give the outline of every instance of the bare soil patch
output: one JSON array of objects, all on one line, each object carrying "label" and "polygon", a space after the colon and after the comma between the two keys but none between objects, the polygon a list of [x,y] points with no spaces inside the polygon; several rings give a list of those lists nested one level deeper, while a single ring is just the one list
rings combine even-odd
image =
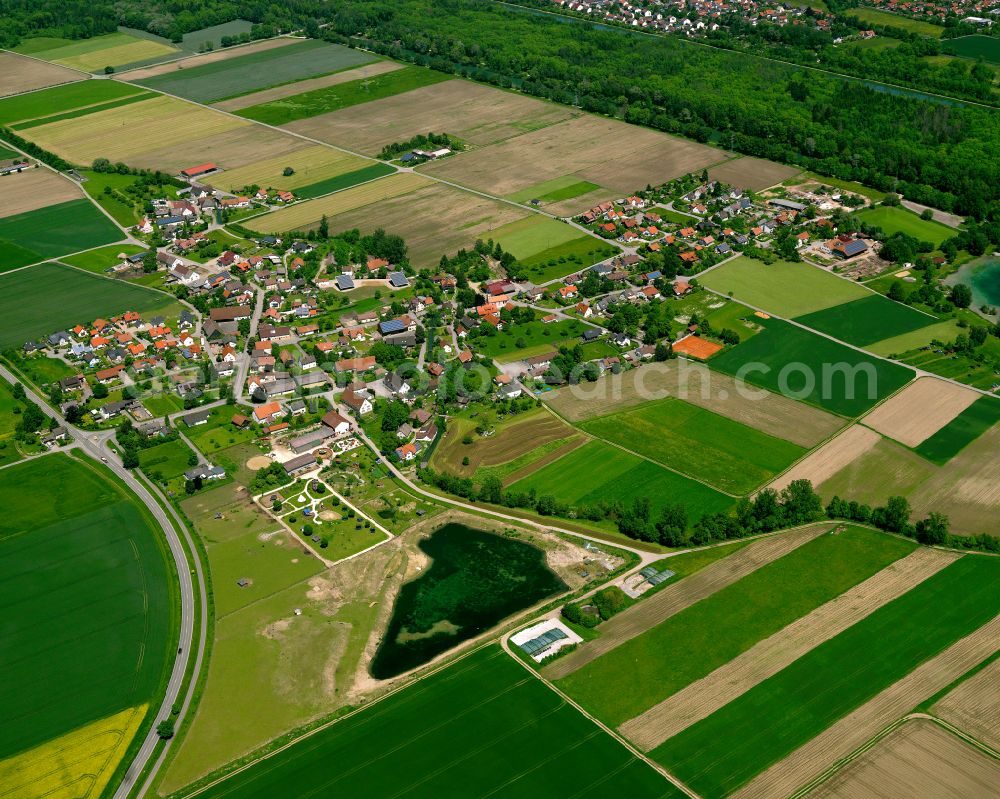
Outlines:
[{"label": "bare soil patch", "polygon": [[665,363],[653,363],[617,375],[607,374],[592,384],[563,388],[547,394],[544,400],[552,409],[571,422],[577,422],[615,412],[653,400],[676,397],[761,431],[807,447],[812,447],[835,433],[843,424],[839,418],[814,407],[777,394],[760,391],[760,399],[754,399],[741,393],[733,377],[712,371],[708,366],[682,361],[673,361]]},{"label": "bare soil patch", "polygon": [[136,81],[160,75],[181,71],[191,68],[290,45],[302,40],[290,38],[279,38],[256,42],[243,46],[222,49],[209,53],[196,55],[176,61],[131,70],[121,74],[123,79],[129,81]]},{"label": "bare soil patch", "polygon": [[764,640],[723,666],[622,725],[620,731],[643,749],[648,751],[719,709],[823,643],[908,591],[958,558],[958,554],[920,548]]},{"label": "bare soil patch", "polygon": [[971,735],[996,749],[1000,749],[1000,661],[995,661],[977,674],[962,683],[934,705],[933,712]]},{"label": "bare soil patch", "polygon": [[830,528],[830,523],[822,523],[771,536],[751,544],[701,570],[620,613],[600,626],[601,635],[543,669],[543,676],[551,681],[561,679],[622,644],[664,621],[679,612],[813,539]]},{"label": "bare soil patch", "polygon": [[246,463],[247,468],[253,471],[258,471],[269,466],[272,462],[269,457],[263,455],[259,455],[250,458]]},{"label": "bare soil patch", "polygon": [[428,132],[447,133],[475,146],[486,146],[544,128],[580,114],[568,108],[510,92],[462,80],[451,80],[292,123],[287,126],[290,130],[370,155],[377,155],[385,145],[408,140],[414,135]]},{"label": "bare soil patch", "polygon": [[10,52],[0,52],[0,97],[21,93],[59,84],[80,80],[88,76],[77,71],[23,56]]},{"label": "bare soil patch", "polygon": [[756,191],[760,191],[787,180],[800,172],[798,168],[763,159],[748,157],[741,157],[726,162],[709,169],[709,177],[714,180],[718,180],[736,187]]},{"label": "bare soil patch", "polygon": [[214,107],[226,111],[237,111],[251,106],[289,97],[302,93],[351,81],[363,79],[401,69],[404,65],[388,61],[380,61],[328,75],[304,80],[268,89],[215,103]]},{"label": "bare soil patch", "polygon": [[894,721],[901,718],[922,700],[946,687],[995,651],[1000,633],[1000,615],[928,661],[860,707],[840,720],[794,752],[759,775],[732,796],[736,799],[783,799],[829,766],[853,752]]},{"label": "bare soil patch", "polygon": [[23,213],[54,204],[80,199],[82,195],[78,186],[70,180],[42,167],[37,167],[24,172],[7,175],[0,179],[0,218]]},{"label": "bare soil patch", "polygon": [[880,440],[879,434],[865,427],[858,425],[852,425],[826,444],[800,461],[773,481],[769,487],[781,490],[795,480],[806,479],[817,485],[824,481],[872,449]]},{"label": "bare soil patch", "polygon": [[933,797],[937,799],[986,799],[1000,797],[1000,763],[974,748],[932,721],[924,719],[913,719],[896,729],[869,751],[847,765],[810,796],[822,799],[896,799],[900,797]]},{"label": "bare soil patch", "polygon": [[874,409],[862,419],[863,424],[907,446],[915,447],[942,428],[982,395],[970,389],[931,377],[922,377],[910,384],[897,394]]}]

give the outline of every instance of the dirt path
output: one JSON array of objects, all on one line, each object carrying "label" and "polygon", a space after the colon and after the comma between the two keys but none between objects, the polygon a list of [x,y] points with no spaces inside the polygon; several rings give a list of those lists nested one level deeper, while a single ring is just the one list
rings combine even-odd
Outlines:
[{"label": "dirt path", "polygon": [[784,799],[809,780],[837,761],[848,756],[890,724],[907,714],[915,705],[948,685],[989,656],[1000,646],[1000,615],[922,665],[768,769],[732,795],[732,799]]},{"label": "dirt path", "polygon": [[620,727],[620,731],[640,747],[648,751],[719,709],[802,656],[925,580],[958,558],[959,554],[920,548],[764,640],[705,677],[689,685]]},{"label": "dirt path", "polygon": [[543,676],[550,680],[561,679],[622,644],[664,621],[677,613],[813,539],[830,528],[830,523],[820,523],[769,537],[747,546],[737,552],[714,563],[624,611],[601,625],[601,636],[556,661],[542,670]]}]

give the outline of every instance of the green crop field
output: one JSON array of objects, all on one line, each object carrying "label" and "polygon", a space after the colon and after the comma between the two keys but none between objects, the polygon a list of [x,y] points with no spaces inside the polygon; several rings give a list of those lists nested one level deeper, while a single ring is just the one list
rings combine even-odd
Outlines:
[{"label": "green crop field", "polygon": [[567,175],[542,182],[517,192],[507,197],[515,202],[526,203],[536,199],[541,203],[550,203],[568,200],[599,189],[599,185],[580,179],[573,175]]},{"label": "green crop field", "polygon": [[982,396],[951,421],[916,447],[916,452],[927,459],[939,464],[945,463],[994,425],[1000,422],[1000,400],[992,397]]},{"label": "green crop field", "polygon": [[153,89],[203,103],[215,102],[267,88],[335,72],[377,60],[375,56],[338,45],[315,40],[308,40],[289,45],[233,57],[203,65],[142,79],[138,83]]},{"label": "green crop field", "polygon": [[558,795],[590,799],[616,794],[639,799],[683,796],[669,782],[590,722],[495,645],[476,652],[412,686],[318,732],[307,739],[205,790],[202,799],[258,799],[280,795],[390,796],[398,792],[400,775],[406,774],[406,793],[423,796],[516,796],[528,799]]},{"label": "green crop field", "polygon": [[176,306],[176,301],[163,293],[125,283],[87,274],[76,269],[56,264],[47,263],[0,276],[0,315],[5,320],[0,335],[0,349],[19,344],[80,323],[88,323],[99,317],[109,317],[127,310],[134,310],[140,313],[163,312]]},{"label": "green crop field", "polygon": [[975,60],[982,59],[993,64],[1000,64],[1000,40],[993,36],[977,35],[971,35],[948,40],[942,42],[942,51],[951,54]]},{"label": "green crop field", "polygon": [[520,261],[522,266],[526,268],[531,280],[536,283],[544,283],[580,270],[620,252],[617,248],[597,238],[585,234],[578,237],[546,249]]},{"label": "green crop field", "polygon": [[151,476],[156,475],[158,479],[169,480],[179,476],[192,467],[188,462],[191,450],[181,439],[173,440],[140,451],[140,464],[144,472]]},{"label": "green crop field", "polygon": [[522,261],[551,248],[580,238],[580,231],[569,224],[540,215],[534,214],[495,229],[490,233],[493,240],[500,243],[503,249]]},{"label": "green crop field", "polygon": [[703,515],[727,510],[734,504],[734,500],[708,486],[673,472],[656,464],[601,441],[592,441],[512,484],[508,490],[517,492],[535,490],[539,496],[550,495],[577,507],[589,506],[602,501],[630,503],[637,499],[649,498],[654,515],[667,503],[678,503],[686,508],[690,521],[694,522]]},{"label": "green crop field", "polygon": [[864,23],[896,28],[904,31],[934,38],[940,37],[944,30],[943,26],[867,7],[849,9],[849,14]]},{"label": "green crop field", "polygon": [[[176,632],[174,579],[162,541],[162,533],[149,513],[104,468],[57,453],[8,468],[0,485],[0,505],[4,510],[0,525],[0,601],[4,607],[3,634],[5,656],[0,663],[0,700],[7,722],[0,729],[0,760],[48,743],[83,726],[154,702],[164,683]],[[67,763],[65,771],[71,775],[80,764]]]},{"label": "green crop field", "polygon": [[[796,318],[796,321],[812,329],[828,334],[839,340],[858,346],[864,346],[906,334],[935,325],[940,321],[905,304],[892,301],[880,294],[870,293],[865,297]],[[921,344],[929,343],[929,339]]]},{"label": "green crop field", "polygon": [[66,112],[86,106],[118,100],[140,92],[136,87],[105,80],[86,80],[10,97],[0,100],[0,125],[9,126],[13,123]]},{"label": "green crop field", "polygon": [[391,174],[395,171],[392,167],[385,164],[378,163],[312,184],[294,189],[294,193],[301,198],[313,198],[344,189]]},{"label": "green crop field", "polygon": [[[673,616],[649,630],[610,651],[558,682],[560,687],[606,723],[617,725],[637,716],[689,684],[705,676],[764,639],[914,550],[915,544],[862,528],[850,527],[843,533],[821,535]],[[614,689],[625,672],[629,674],[628,691]]]},{"label": "green crop field", "polygon": [[53,115],[18,123],[11,126],[15,131],[19,132],[32,128],[64,120],[81,118],[90,114],[132,104],[157,97],[157,93],[146,91],[140,91],[126,97],[80,108]]},{"label": "green crop field", "polygon": [[372,77],[351,81],[248,107],[237,112],[240,116],[273,125],[281,125],[375,100],[392,96],[451,79],[450,75],[415,66],[409,66],[404,68]]},{"label": "green crop field", "polygon": [[64,66],[88,72],[102,71],[106,66],[119,67],[138,62],[180,54],[179,50],[164,39],[147,35],[140,37],[121,32],[115,32],[84,39],[61,39],[55,38],[29,39],[17,48],[17,52],[26,52],[38,58]]},{"label": "green crop field", "polygon": [[770,265],[743,255],[700,276],[699,282],[712,290],[768,312],[790,318],[796,317],[869,296],[871,292],[856,284],[808,264],[778,261]]},{"label": "green crop field", "polygon": [[942,341],[954,341],[962,330],[958,325],[958,319],[948,319],[944,321],[934,322],[925,327],[918,328],[908,333],[893,336],[865,346],[867,350],[877,355],[891,357],[898,354],[906,353],[926,345],[935,340]]},{"label": "green crop field", "polygon": [[123,238],[123,233],[88,200],[80,199],[52,205],[0,219],[0,247],[5,247],[9,244],[16,248],[16,254],[6,252],[0,267],[0,272],[46,259],[119,241]]},{"label": "green crop field", "polygon": [[804,448],[675,398],[668,398],[583,422],[578,425],[592,435],[618,444],[629,450],[708,483],[728,493],[742,494],[751,491],[784,469],[807,452]]},{"label": "green crop field", "polygon": [[924,220],[917,214],[905,208],[899,207],[880,206],[860,211],[857,216],[866,223],[880,227],[888,236],[900,232],[911,236],[921,241],[929,242],[937,247],[946,239],[956,235],[959,231],[933,220]]},{"label": "green crop field", "polygon": [[1000,593],[995,589],[1000,578],[1000,560],[968,554],[830,640],[822,644],[705,719],[688,728],[653,751],[652,755],[704,797],[721,797],[733,791],[929,659],[993,618],[1000,610]]},{"label": "green crop field", "polygon": [[737,346],[721,353],[712,359],[712,367],[772,391],[813,403],[829,411],[850,417],[858,416],[877,402],[905,385],[915,374],[911,369],[864,354],[779,319],[759,320],[763,327],[761,332]]}]

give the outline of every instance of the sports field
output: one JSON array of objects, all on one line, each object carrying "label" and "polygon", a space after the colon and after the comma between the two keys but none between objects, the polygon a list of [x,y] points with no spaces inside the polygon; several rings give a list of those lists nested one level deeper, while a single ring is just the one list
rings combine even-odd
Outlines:
[{"label": "sports field", "polygon": [[8,722],[0,732],[0,772],[5,774],[4,787],[20,797],[37,797],[75,790],[74,796],[96,799],[120,762],[148,707],[156,705],[175,644],[175,580],[163,548],[162,533],[148,512],[101,468],[59,453],[11,467],[0,482],[0,503],[5,510],[0,525],[0,562],[4,574],[0,594],[5,609],[4,638],[7,655],[0,666],[0,699]]},{"label": "sports field", "polygon": [[740,494],[750,492],[806,453],[804,448],[677,399],[666,399],[583,422],[580,427],[590,434],[617,444],[678,471],[704,481],[728,493]]},{"label": "sports field", "polygon": [[923,663],[989,621],[1000,611],[1000,594],[994,589],[1000,574],[1000,562],[987,557],[966,555],[835,637],[823,643],[775,675],[652,751],[652,755],[705,797],[719,797],[729,794]]},{"label": "sports field", "polygon": [[[558,685],[586,708],[608,723],[616,726],[640,714],[691,683],[702,678],[756,644],[916,549],[914,544],[864,529],[852,527],[836,535],[825,533],[781,556],[626,642],[559,681]],[[629,690],[619,691],[612,688],[625,670],[629,675]]]},{"label": "sports field", "polygon": [[889,236],[900,231],[921,241],[929,242],[937,247],[946,239],[956,235],[956,230],[934,220],[924,220],[917,214],[907,209],[899,207],[880,206],[861,210],[856,216],[867,223],[878,226]]},{"label": "sports field", "polygon": [[289,45],[258,50],[242,55],[235,53],[230,57],[192,67],[143,78],[137,81],[147,87],[202,103],[209,103],[279,85],[334,72],[376,60],[375,56],[356,50],[316,40],[306,40]]},{"label": "sports field", "polygon": [[[865,297],[802,316],[796,317],[796,321],[812,329],[828,334],[841,341],[862,347],[906,334],[938,324],[938,319],[901,303],[894,302],[879,294],[869,293]],[[918,346],[929,343],[933,336],[929,334]]]},{"label": "sports field", "polygon": [[512,484],[509,489],[516,492],[535,491],[538,496],[550,495],[576,507],[585,507],[602,501],[630,503],[637,499],[649,498],[654,516],[665,504],[674,503],[684,506],[692,523],[703,515],[727,510],[734,504],[734,500],[708,486],[683,476],[614,446],[598,441],[592,441]]},{"label": "sports field", "polygon": [[0,52],[0,97],[23,92],[29,92],[46,87],[83,79],[85,76],[79,73],[59,66],[48,64],[24,57],[11,52]]},{"label": "sports field", "polygon": [[0,266],[0,272],[53,257],[118,241],[123,238],[123,233],[88,200],[79,199],[48,206],[23,213],[0,218],[0,245],[5,251]]},{"label": "sports field", "polygon": [[24,40],[15,50],[63,66],[89,72],[102,72],[106,66],[117,67],[141,61],[181,53],[165,40],[155,41],[150,38],[142,38],[124,33],[117,32],[78,40],[37,38]]},{"label": "sports field", "polygon": [[410,66],[371,77],[347,82],[309,91],[242,109],[237,112],[240,116],[273,125],[281,125],[407,92],[414,89],[450,80],[452,76],[422,67]]},{"label": "sports field", "polygon": [[[309,186],[374,164],[369,160],[320,145],[313,145],[289,153],[264,159],[206,177],[203,182],[214,187],[232,191],[239,191],[248,186],[296,191],[302,187]],[[293,171],[290,175],[283,174],[287,168]]]},{"label": "sports field", "polygon": [[0,125],[10,126],[16,123],[68,112],[121,99],[142,92],[135,87],[104,80],[89,80],[54,87],[0,100]]},{"label": "sports field", "polygon": [[869,356],[776,318],[761,321],[763,330],[745,342],[716,356],[712,361],[713,368],[740,377],[751,383],[792,398],[811,402],[831,412],[850,417],[858,416],[871,407],[880,399],[896,391],[913,377],[914,372],[906,367]]},{"label": "sports field", "polygon": [[144,313],[155,311],[163,312],[177,304],[173,298],[162,293],[123,282],[94,276],[69,267],[51,263],[44,263],[0,277],[0,314],[5,321],[0,332],[0,348],[16,345],[82,322],[87,323],[102,316],[106,318],[128,310]]},{"label": "sports field", "polygon": [[[399,774],[407,774],[407,793],[416,796],[494,796],[550,797],[556,785],[560,795],[592,799],[613,794],[639,799],[682,796],[665,779],[575,710],[496,646],[487,646],[410,687],[213,786],[200,795],[206,798],[256,799],[280,793],[299,795],[331,791],[348,796],[389,795],[399,790]],[[337,763],[351,763],[349,768],[332,766]]]},{"label": "sports field", "polygon": [[942,51],[948,53],[975,60],[982,59],[993,64],[1000,64],[1000,43],[994,36],[972,35],[947,40],[942,42]]},{"label": "sports field", "polygon": [[789,318],[797,317],[871,296],[871,292],[852,282],[838,277],[808,264],[780,261],[770,264],[744,256],[740,256],[699,276],[699,282],[708,288],[765,311]]},{"label": "sports field", "polygon": [[968,445],[1000,421],[1000,400],[982,395],[947,424],[923,441],[915,448],[917,453],[938,464],[946,463]]}]

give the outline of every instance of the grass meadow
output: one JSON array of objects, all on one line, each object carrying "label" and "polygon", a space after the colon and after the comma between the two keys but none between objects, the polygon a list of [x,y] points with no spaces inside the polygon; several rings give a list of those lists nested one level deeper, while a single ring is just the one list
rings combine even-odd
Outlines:
[{"label": "grass meadow", "polygon": [[150,59],[180,54],[179,50],[163,40],[155,41],[150,38],[142,38],[119,32],[75,40],[52,38],[27,39],[14,50],[54,63],[87,72],[103,71],[106,66],[117,67]]},{"label": "grass meadow", "polygon": [[966,555],[841,633],[822,644],[702,721],[698,722],[652,751],[651,755],[705,797],[721,797],[732,792],[935,655],[993,618],[1000,610],[1000,593],[995,589],[1000,575],[1000,561],[986,556]]},{"label": "grass meadow", "polygon": [[123,233],[88,200],[80,199],[48,206],[24,213],[0,218],[0,247],[11,243],[16,249],[13,258],[4,257],[0,272],[46,259],[115,242],[123,238]]},{"label": "grass meadow", "polygon": [[76,269],[52,263],[45,263],[4,276],[0,274],[0,314],[5,321],[0,334],[0,348],[6,348],[81,323],[88,323],[99,317],[109,317],[128,310],[134,310],[140,313],[165,312],[176,306],[176,301],[165,294],[122,282],[86,274]]},{"label": "grass meadow", "polygon": [[982,396],[964,410],[950,422],[917,446],[915,451],[922,456],[938,464],[946,463],[968,445],[994,425],[1000,422],[1000,400],[992,397]]},{"label": "grass meadow", "polygon": [[[895,302],[879,294],[870,293],[865,297],[796,318],[799,323],[853,345],[864,346],[913,333],[918,330],[937,325],[939,320],[904,304]],[[930,342],[930,337],[925,341],[919,341],[921,345]]]},{"label": "grass meadow", "polygon": [[136,87],[106,80],[86,80],[54,87],[38,91],[10,97],[0,100],[0,125],[10,126],[14,123],[55,115],[92,105],[115,101],[139,92]]},{"label": "grass meadow", "polygon": [[143,252],[144,248],[138,245],[123,243],[107,246],[70,256],[60,257],[60,262],[97,274],[103,274],[110,268],[120,262],[119,255],[123,254],[129,255]]},{"label": "grass meadow", "polygon": [[880,206],[860,211],[857,216],[867,223],[878,226],[889,236],[900,231],[921,241],[931,242],[936,248],[946,239],[957,234],[955,229],[934,220],[922,220],[918,214],[905,208],[885,206]]},{"label": "grass meadow", "polygon": [[512,484],[509,489],[516,492],[534,490],[539,496],[551,495],[562,501],[578,507],[604,502],[630,503],[638,499],[649,498],[654,516],[667,503],[678,503],[685,507],[691,522],[706,514],[728,510],[735,501],[710,487],[611,445],[598,441],[592,441]]},{"label": "grass meadow", "polygon": [[452,79],[452,76],[422,67],[409,66],[401,69],[368,78],[342,83],[242,109],[237,112],[242,117],[273,125],[281,125],[335,111],[356,105],[400,94],[422,87]]},{"label": "grass meadow", "polygon": [[[789,552],[596,659],[558,682],[560,687],[606,723],[617,725],[637,716],[684,687],[705,676],[761,641],[912,551],[916,544],[860,528],[850,527],[837,535],[825,534]],[[626,670],[630,677],[627,690],[616,690],[615,685]]]},{"label": "grass meadow", "polygon": [[747,381],[769,390],[809,402],[831,412],[850,417],[858,416],[911,380],[915,373],[910,368],[869,356],[779,319],[760,320],[764,330],[745,342],[714,357],[711,363],[713,368],[735,376],[742,374]]},{"label": "grass meadow", "polygon": [[[176,631],[174,579],[156,522],[103,468],[58,453],[10,467],[0,485],[0,505],[5,509],[0,525],[0,600],[5,608],[4,647],[17,657],[5,657],[0,668],[0,700],[8,723],[0,730],[0,760],[55,740],[83,726],[146,704],[153,704],[165,678]],[[76,774],[71,763],[65,779],[85,780],[86,770]]]},{"label": "grass meadow", "polygon": [[[575,319],[565,319],[545,324],[537,319],[531,322],[509,325],[495,335],[478,337],[471,344],[476,351],[503,362],[522,359],[557,349],[561,343],[576,341],[589,326]],[[522,342],[525,346],[519,347],[518,342]]]},{"label": "grass meadow", "polygon": [[[425,796],[515,796],[527,798],[552,796],[555,785],[560,795],[596,799],[611,790],[638,799],[682,796],[678,789],[585,718],[495,645],[480,649],[416,684],[316,733],[308,739],[205,790],[204,799],[333,793],[349,796],[389,796],[399,789],[399,774],[406,774],[409,792]],[[350,767],[330,768],[331,763],[350,763]]]},{"label": "grass meadow", "polygon": [[753,490],[805,454],[806,449],[675,398],[669,398],[583,422],[579,426],[588,433],[620,445],[671,468],[706,482],[728,493],[742,494]]},{"label": "grass meadow", "polygon": [[850,15],[865,23],[895,28],[911,33],[937,38],[943,34],[944,27],[928,22],[868,7],[850,8]]},{"label": "grass meadow", "polygon": [[970,35],[952,39],[942,42],[942,51],[948,53],[975,60],[982,59],[992,64],[1000,65],[1000,40],[993,36],[977,35]]}]

